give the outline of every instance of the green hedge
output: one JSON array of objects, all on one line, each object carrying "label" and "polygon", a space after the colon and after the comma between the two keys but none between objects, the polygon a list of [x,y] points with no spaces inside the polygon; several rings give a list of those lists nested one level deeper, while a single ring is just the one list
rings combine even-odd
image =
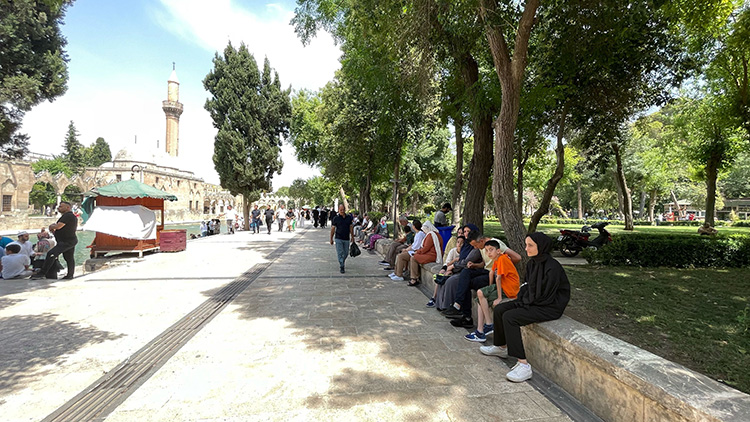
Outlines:
[{"label": "green hedge", "polygon": [[635,233],[624,236],[616,236],[611,244],[596,251],[584,250],[583,255],[589,263],[595,264],[620,266],[663,267],[690,268],[695,267],[741,267],[750,266],[750,235],[735,235],[711,237],[692,235],[663,235],[639,234]]}]

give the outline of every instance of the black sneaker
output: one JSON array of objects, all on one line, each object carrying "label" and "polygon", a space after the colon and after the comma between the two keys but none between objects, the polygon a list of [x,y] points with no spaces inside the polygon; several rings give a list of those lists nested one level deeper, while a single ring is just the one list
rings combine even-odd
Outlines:
[{"label": "black sneaker", "polygon": [[386,267],[384,268],[383,269],[383,270],[388,271],[394,271],[394,268],[390,267]]},{"label": "black sneaker", "polygon": [[471,318],[467,318],[463,317],[458,319],[454,319],[450,321],[451,325],[455,327],[472,328],[474,327],[473,319]]},{"label": "black sneaker", "polygon": [[463,312],[457,309],[453,306],[449,306],[448,309],[443,312],[443,315],[447,317],[451,317],[453,316],[458,317],[463,316]]},{"label": "black sneaker", "polygon": [[345,273],[345,270],[342,266],[340,269],[340,273],[343,274]]}]

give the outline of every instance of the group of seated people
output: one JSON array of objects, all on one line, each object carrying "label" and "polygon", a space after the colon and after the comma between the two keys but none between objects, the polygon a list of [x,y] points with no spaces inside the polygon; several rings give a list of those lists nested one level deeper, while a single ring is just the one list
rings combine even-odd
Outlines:
[{"label": "group of seated people", "polygon": [[18,232],[18,241],[4,236],[0,237],[0,274],[3,279],[21,279],[30,277],[40,270],[43,266],[47,253],[55,244],[55,240],[44,227],[37,235],[37,243],[33,245],[30,241],[30,235],[25,231]]},{"label": "group of seated people", "polygon": [[[454,247],[449,243],[446,247],[447,253],[442,257],[442,238],[431,222],[410,221],[403,215],[398,222],[407,233],[390,244],[381,263],[393,281],[404,281],[408,270],[409,286],[419,285],[421,265],[433,262],[443,265],[436,279],[436,286],[427,307],[435,308],[450,321],[451,325],[473,330],[464,337],[469,341],[484,343],[489,335],[493,335],[493,344],[479,347],[482,354],[504,358],[513,356],[519,361],[506,376],[512,382],[522,382],[531,378],[532,370],[526,359],[520,327],[533,323],[557,319],[562,315],[570,296],[570,286],[562,266],[551,256],[552,240],[544,233],[530,233],[525,240],[525,250],[529,259],[522,284],[515,265],[522,261],[521,255],[506,246],[502,241],[482,235],[477,225],[469,224],[458,228]],[[472,316],[472,300],[477,304],[477,318],[476,325]],[[476,291],[476,299],[472,299],[472,291]]]},{"label": "group of seated people", "polygon": [[366,213],[361,221],[357,212],[353,213],[353,232],[355,241],[361,244],[364,249],[370,250],[374,250],[375,244],[378,239],[384,238],[388,238],[389,234],[386,217],[384,216],[377,223]]}]

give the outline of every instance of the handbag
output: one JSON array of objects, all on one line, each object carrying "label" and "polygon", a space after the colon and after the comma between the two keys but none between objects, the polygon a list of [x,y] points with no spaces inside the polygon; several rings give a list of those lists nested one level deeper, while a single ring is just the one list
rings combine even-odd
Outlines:
[{"label": "handbag", "polygon": [[350,246],[349,256],[354,257],[361,255],[361,251],[360,249],[357,245],[356,242],[352,242]]},{"label": "handbag", "polygon": [[443,285],[449,277],[448,275],[444,274],[436,274],[435,276],[435,280],[434,280],[437,285]]}]

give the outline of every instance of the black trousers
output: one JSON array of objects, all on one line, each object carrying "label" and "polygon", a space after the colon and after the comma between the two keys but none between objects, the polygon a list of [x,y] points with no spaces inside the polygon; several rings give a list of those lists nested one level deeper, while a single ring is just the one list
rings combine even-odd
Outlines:
[{"label": "black trousers", "polygon": [[268,230],[268,234],[272,233],[271,232],[271,230],[273,219],[271,219],[267,218],[266,221],[267,228]]},{"label": "black trousers", "polygon": [[63,241],[59,241],[56,246],[48,251],[45,261],[40,273],[45,275],[46,278],[57,279],[57,265],[58,257],[62,255],[67,265],[67,277],[72,277],[75,269],[75,261],[74,256],[76,243],[78,243],[76,238],[76,241],[67,242]]},{"label": "black trousers", "polygon": [[498,304],[494,309],[493,319],[494,327],[494,337],[493,344],[496,346],[504,346],[507,344],[508,350],[508,354],[519,359],[526,359],[520,327],[534,323],[554,320],[560,318],[562,314],[559,309],[552,307],[543,307],[539,306],[519,307],[517,301],[511,301]]},{"label": "black trousers", "polygon": [[471,291],[480,289],[489,285],[489,271],[483,268],[477,268],[467,269],[469,268],[462,270],[459,274],[459,280],[456,293],[457,291],[455,302],[461,306],[462,315],[466,318],[471,318],[472,302],[472,296]]}]

